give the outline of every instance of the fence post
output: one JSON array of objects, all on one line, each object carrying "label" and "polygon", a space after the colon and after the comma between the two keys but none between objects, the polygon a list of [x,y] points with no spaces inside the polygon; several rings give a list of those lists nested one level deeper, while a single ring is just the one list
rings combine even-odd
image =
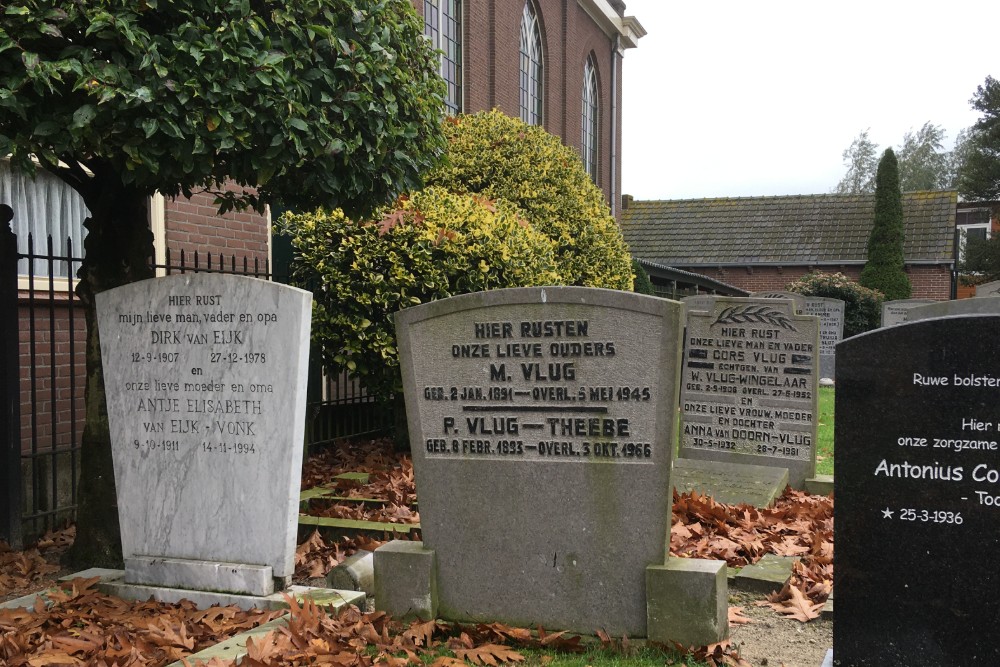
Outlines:
[{"label": "fence post", "polygon": [[0,536],[15,550],[23,549],[21,518],[22,511],[21,502],[22,487],[21,474],[19,332],[17,269],[18,257],[16,238],[10,224],[13,217],[13,209],[5,204],[0,204]]}]

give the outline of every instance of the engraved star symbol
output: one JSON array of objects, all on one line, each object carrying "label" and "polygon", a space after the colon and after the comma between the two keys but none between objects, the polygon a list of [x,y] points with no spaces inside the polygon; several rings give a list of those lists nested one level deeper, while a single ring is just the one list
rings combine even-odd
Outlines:
[{"label": "engraved star symbol", "polygon": [[883,515],[883,518],[892,519],[894,511],[890,510],[888,507],[882,511]]}]

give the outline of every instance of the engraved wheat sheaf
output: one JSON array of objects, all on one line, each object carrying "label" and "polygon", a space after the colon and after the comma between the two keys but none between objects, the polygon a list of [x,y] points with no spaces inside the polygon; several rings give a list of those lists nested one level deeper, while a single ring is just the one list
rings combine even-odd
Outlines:
[{"label": "engraved wheat sheaf", "polygon": [[724,309],[718,316],[711,326],[718,324],[735,324],[752,323],[771,324],[794,332],[798,331],[788,316],[784,313],[767,306],[750,305],[746,306],[735,306]]}]

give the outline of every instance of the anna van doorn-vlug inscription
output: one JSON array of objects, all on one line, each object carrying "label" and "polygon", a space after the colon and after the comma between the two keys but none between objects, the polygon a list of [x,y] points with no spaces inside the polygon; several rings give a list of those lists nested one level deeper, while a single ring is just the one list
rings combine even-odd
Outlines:
[{"label": "anna van doorn-vlug inscription", "polygon": [[645,567],[663,563],[671,513],[669,475],[676,400],[681,308],[679,303],[608,290],[560,287],[511,289],[461,296],[402,311],[396,321],[425,547],[436,552],[440,617],[462,620],[494,620],[589,632],[601,626],[611,632],[645,635]]},{"label": "anna van doorn-vlug inscription", "polygon": [[[148,560],[138,566],[136,559],[173,559],[270,567],[272,574],[261,579],[289,577],[293,570],[303,432],[311,294],[295,288],[239,275],[187,274],[143,281],[98,294],[98,315],[127,583],[149,583],[226,590],[228,584],[203,580],[195,567],[189,581],[155,581]],[[141,574],[144,581],[129,580]]]}]

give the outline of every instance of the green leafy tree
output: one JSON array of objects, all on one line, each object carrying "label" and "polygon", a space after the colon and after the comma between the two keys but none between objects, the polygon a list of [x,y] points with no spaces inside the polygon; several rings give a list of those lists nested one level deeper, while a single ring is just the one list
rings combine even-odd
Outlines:
[{"label": "green leafy tree", "polygon": [[864,287],[848,278],[843,273],[810,273],[789,284],[786,290],[803,295],[839,299],[845,301],[844,326],[844,337],[850,337],[879,327],[881,319],[881,306],[885,298],[880,292]]},{"label": "green leafy tree", "polygon": [[445,187],[451,191],[479,194],[494,200],[503,199],[518,205],[531,225],[554,241],[560,272],[569,284],[601,287],[631,291],[633,284],[630,253],[601,192],[586,173],[577,153],[540,127],[531,126],[494,110],[450,118],[445,124],[448,147],[445,162],[427,175],[427,184]]},{"label": "green leafy tree", "polygon": [[928,121],[916,132],[908,131],[904,136],[903,141],[896,151],[899,167],[900,189],[905,192],[923,190],[932,190],[943,189],[951,186],[949,175],[949,154],[944,148],[945,130],[939,125],[934,125]]},{"label": "green leafy tree", "polygon": [[969,238],[965,240],[965,248],[964,257],[959,267],[960,272],[964,273],[963,278],[975,284],[979,284],[1000,279],[1000,234],[994,233],[989,239],[977,238]]},{"label": "green leafy tree", "polygon": [[899,182],[898,162],[891,148],[885,151],[879,162],[876,177],[874,223],[867,247],[867,260],[860,277],[861,286],[880,291],[889,300],[910,298],[912,285],[904,269],[905,264],[903,251],[904,235],[902,200]]},{"label": "green leafy tree", "polygon": [[859,133],[842,155],[847,171],[845,175],[833,191],[838,194],[850,194],[869,193],[874,191],[874,177],[878,161],[877,154],[878,146],[868,138],[869,128]]},{"label": "green leafy tree", "polygon": [[345,369],[360,378],[369,393],[385,402],[393,401],[402,389],[392,314],[407,307],[465,293],[507,287],[565,284],[558,270],[552,241],[524,221],[517,206],[502,200],[492,202],[478,196],[452,193],[432,186],[400,200],[397,207],[385,209],[375,221],[354,222],[339,211],[283,215],[278,227],[291,237],[295,253],[294,274],[297,281],[314,286],[313,336],[327,366],[338,371]]},{"label": "green leafy tree", "polygon": [[[435,55],[421,36],[422,26],[408,0],[163,0],[71,2],[16,0],[4,4],[0,35],[0,155],[9,155],[14,168],[31,172],[37,163],[77,189],[91,211],[78,292],[85,306],[88,325],[86,407],[77,538],[71,558],[75,563],[110,564],[120,562],[121,552],[94,301],[98,292],[151,276],[152,237],[146,223],[147,198],[157,190],[169,196],[201,189],[216,192],[222,210],[251,206],[260,209],[273,200],[302,208],[320,205],[339,207],[352,214],[364,214],[405,188],[415,187],[443,147],[438,119],[443,99]],[[242,188],[223,188],[228,179]]]},{"label": "green leafy tree", "polygon": [[642,265],[636,259],[632,259],[632,267],[635,277],[633,291],[640,294],[651,295],[655,295],[655,290],[648,273]]},{"label": "green leafy tree", "polygon": [[967,156],[959,169],[958,188],[963,198],[970,201],[1000,199],[1000,82],[988,75],[983,85],[978,86],[977,90],[970,103],[975,110],[979,111],[982,115],[968,133]]}]

